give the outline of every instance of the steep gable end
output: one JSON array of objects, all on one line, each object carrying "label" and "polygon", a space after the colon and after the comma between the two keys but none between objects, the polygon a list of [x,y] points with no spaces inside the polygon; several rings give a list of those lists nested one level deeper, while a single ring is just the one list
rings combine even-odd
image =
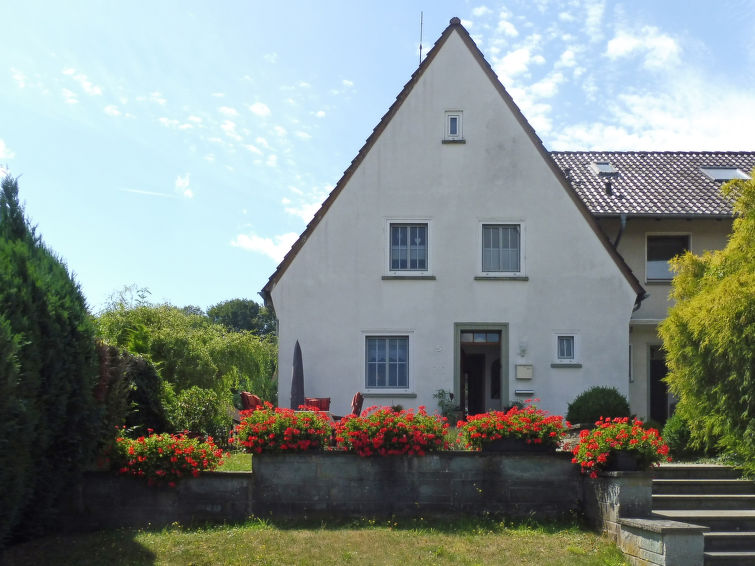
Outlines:
[{"label": "steep gable end", "polygon": [[[407,99],[436,60],[446,44],[454,34],[461,40],[508,108],[512,116],[532,143],[542,161],[550,170],[569,198],[629,283],[640,301],[644,293],[642,287],[600,229],[561,171],[545,148],[542,142],[498,79],[490,66],[457,17],[453,18],[425,59],[413,75],[379,123],[326,200],[270,278],[261,293],[267,305],[272,306],[271,292],[348,183],[404,104]],[[449,135],[455,133],[447,131],[447,141],[452,143],[464,141]],[[460,126],[462,124],[453,124],[451,128]]]}]

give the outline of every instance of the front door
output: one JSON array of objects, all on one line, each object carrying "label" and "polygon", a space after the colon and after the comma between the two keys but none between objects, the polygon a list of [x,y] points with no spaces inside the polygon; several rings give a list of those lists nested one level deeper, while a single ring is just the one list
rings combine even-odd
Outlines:
[{"label": "front door", "polygon": [[508,376],[508,328],[506,324],[492,324],[488,323],[472,324],[464,324],[456,323],[455,328],[455,357],[456,361],[455,380],[455,391],[459,397],[460,407],[465,416],[483,413],[493,409],[501,409],[509,399]]},{"label": "front door", "polygon": [[473,415],[485,412],[486,399],[485,384],[485,360],[486,356],[483,354],[470,354],[465,356],[464,361],[464,374],[467,386],[466,391],[467,409],[469,414]]},{"label": "front door", "polygon": [[650,418],[660,424],[664,424],[670,415],[669,409],[670,401],[670,397],[666,383],[663,380],[667,373],[667,368],[665,360],[665,354],[660,346],[650,346],[649,356],[650,362]]}]

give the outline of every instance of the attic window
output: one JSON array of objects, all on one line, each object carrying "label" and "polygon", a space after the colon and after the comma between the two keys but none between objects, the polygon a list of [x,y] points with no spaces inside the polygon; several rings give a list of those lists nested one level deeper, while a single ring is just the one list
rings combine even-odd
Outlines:
[{"label": "attic window", "polygon": [[462,111],[458,110],[445,112],[445,129],[444,142],[459,143],[463,143],[462,118],[463,118]]},{"label": "attic window", "polygon": [[614,176],[618,175],[618,171],[610,162],[606,161],[597,161],[591,163],[590,167],[595,174],[601,176]]},{"label": "attic window", "polygon": [[738,168],[732,167],[701,167],[701,171],[712,180],[721,182],[724,181],[729,181],[735,179],[750,179],[750,177]]}]

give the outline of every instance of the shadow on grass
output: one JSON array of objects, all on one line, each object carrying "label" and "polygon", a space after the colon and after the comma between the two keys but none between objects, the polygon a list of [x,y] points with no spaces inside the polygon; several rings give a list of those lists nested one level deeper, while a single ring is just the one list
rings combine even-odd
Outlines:
[{"label": "shadow on grass", "polygon": [[155,564],[156,560],[155,554],[136,541],[135,537],[139,531],[135,529],[119,529],[108,531],[101,531],[83,534],[65,534],[51,535],[9,546],[4,554],[0,553],[0,564],[7,566],[26,566],[32,564],[75,564],[79,566],[125,565],[146,566]]}]

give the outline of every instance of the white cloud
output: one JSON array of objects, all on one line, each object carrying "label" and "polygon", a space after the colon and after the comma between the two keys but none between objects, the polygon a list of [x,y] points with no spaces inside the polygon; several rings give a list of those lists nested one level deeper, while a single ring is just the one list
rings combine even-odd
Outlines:
[{"label": "white cloud", "polygon": [[121,115],[121,113],[117,106],[113,105],[109,105],[104,108],[104,113],[110,116],[112,116],[116,117]]},{"label": "white cloud", "polygon": [[159,117],[158,120],[160,124],[166,127],[175,128],[179,126],[180,125],[180,121],[175,119],[170,119],[166,117]]},{"label": "white cloud", "polygon": [[303,140],[307,140],[311,139],[312,136],[308,133],[303,131],[297,131],[296,133],[295,131],[295,136]]},{"label": "white cloud", "polygon": [[178,175],[175,182],[175,191],[181,194],[185,197],[189,199],[193,198],[194,195],[192,190],[190,188],[190,174],[186,173],[184,176]]},{"label": "white cloud", "polygon": [[247,234],[238,234],[231,242],[231,246],[263,254],[278,262],[282,261],[282,259],[299,237],[296,233],[291,232],[285,234],[273,236],[272,238],[267,238],[261,237],[253,233]]},{"label": "white cloud", "polygon": [[0,159],[13,159],[15,156],[15,152],[10,149],[6,144],[4,140],[0,139]]},{"label": "white cloud", "polygon": [[558,93],[559,85],[565,81],[564,75],[560,72],[555,72],[548,75],[539,81],[531,85],[529,89],[532,95],[539,98],[551,98]]},{"label": "white cloud", "polygon": [[509,11],[504,8],[499,13],[499,19],[497,27],[497,32],[503,34],[508,37],[517,37],[519,33],[514,24],[509,21],[512,15]]},{"label": "white cloud", "polygon": [[648,69],[663,69],[677,64],[680,58],[681,48],[677,42],[670,36],[661,32],[658,28],[651,26],[645,26],[637,33],[633,34],[626,31],[619,31],[607,44],[605,54],[609,59],[614,60],[631,56],[637,54],[644,55],[644,67]]},{"label": "white cloud", "polygon": [[263,55],[263,59],[267,62],[271,64],[273,64],[277,63],[278,58],[278,54],[275,52],[274,52]]},{"label": "white cloud", "polygon": [[198,124],[200,124],[203,122],[202,118],[194,115],[190,115],[187,119],[188,119],[188,121]]},{"label": "white cloud", "polygon": [[225,97],[225,93],[219,92],[213,92],[211,95],[214,97],[218,98],[222,98]]},{"label": "white cloud", "polygon": [[592,0],[586,3],[585,28],[585,32],[588,39],[593,42],[596,42],[601,40],[603,36],[603,17],[605,10],[605,4],[604,0]]},{"label": "white cloud", "polygon": [[235,117],[239,115],[238,111],[234,108],[226,106],[222,106],[218,108],[218,111],[225,116],[231,117]]},{"label": "white cloud", "polygon": [[342,81],[342,85],[348,88],[352,88],[354,86],[354,82],[350,80],[347,79],[343,79]]},{"label": "white cloud", "polygon": [[277,136],[278,135],[280,137],[284,137],[288,134],[287,133],[286,129],[281,126],[278,125],[273,128],[273,130]]},{"label": "white cloud", "polygon": [[315,113],[315,117],[320,118],[322,118],[326,116],[326,115],[325,111],[321,110],[320,110]]},{"label": "white cloud", "polygon": [[75,93],[67,88],[63,88],[62,93],[64,97],[65,104],[78,104],[78,99]]},{"label": "white cloud", "polygon": [[258,155],[262,155],[262,151],[258,148],[256,146],[249,144],[247,144],[243,146],[249,151],[254,154]]},{"label": "white cloud", "polygon": [[161,93],[157,91],[156,91],[149,94],[149,100],[160,105],[165,105],[167,101]]},{"label": "white cloud", "polygon": [[262,146],[267,149],[270,149],[270,146],[266,139],[262,137],[257,137],[255,141],[258,144]]},{"label": "white cloud", "polygon": [[277,167],[277,156],[274,154],[270,154],[272,155],[269,155],[266,161],[266,165],[270,167]]},{"label": "white cloud", "polygon": [[488,15],[492,13],[492,10],[486,6],[485,5],[481,5],[472,9],[472,15],[475,17],[482,17]]},{"label": "white cloud", "polygon": [[305,81],[300,81],[298,84],[299,87],[304,88],[310,88],[311,86],[311,84]]},{"label": "white cloud", "polygon": [[248,107],[251,112],[256,115],[261,117],[265,117],[271,115],[271,111],[269,107],[265,104],[260,102],[256,102]]},{"label": "white cloud", "polygon": [[161,197],[166,198],[177,198],[175,195],[171,194],[145,190],[137,189],[133,189],[128,188],[124,189],[120,189],[121,191],[130,193]]},{"label": "white cloud", "polygon": [[236,130],[236,124],[232,121],[226,120],[221,124],[221,128],[227,136],[236,141],[241,141],[242,137]]},{"label": "white cloud", "polygon": [[11,75],[12,77],[20,88],[25,88],[27,81],[26,75],[17,69],[12,67],[11,70]]}]

